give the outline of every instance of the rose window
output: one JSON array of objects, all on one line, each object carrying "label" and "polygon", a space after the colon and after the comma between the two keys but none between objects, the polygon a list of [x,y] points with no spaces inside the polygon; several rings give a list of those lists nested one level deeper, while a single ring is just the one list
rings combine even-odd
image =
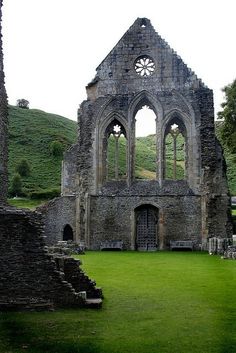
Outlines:
[{"label": "rose window", "polygon": [[147,77],[152,75],[155,69],[155,65],[154,61],[151,57],[147,56],[143,56],[136,59],[134,67],[136,73],[142,77]]}]

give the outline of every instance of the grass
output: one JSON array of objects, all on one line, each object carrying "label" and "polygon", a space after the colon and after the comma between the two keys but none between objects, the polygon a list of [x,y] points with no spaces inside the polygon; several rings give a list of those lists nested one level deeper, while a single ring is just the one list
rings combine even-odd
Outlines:
[{"label": "grass", "polygon": [[16,199],[8,199],[8,201],[9,205],[14,206],[20,208],[27,208],[33,210],[37,207],[47,202],[49,200],[34,200],[22,198],[18,198]]},{"label": "grass", "polygon": [[210,256],[205,253],[160,252],[152,253],[122,252],[89,252],[81,258],[87,273],[96,279],[98,285],[103,287],[105,297],[103,308],[99,310],[84,309],[80,310],[61,310],[51,313],[9,313],[0,315],[0,351],[6,353],[20,353],[24,352],[35,353],[174,353],[236,353],[236,261],[222,260],[217,256]]}]

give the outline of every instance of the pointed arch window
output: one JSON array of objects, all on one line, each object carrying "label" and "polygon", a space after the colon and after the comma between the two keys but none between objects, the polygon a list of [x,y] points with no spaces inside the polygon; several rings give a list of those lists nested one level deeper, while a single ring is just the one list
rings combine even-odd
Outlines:
[{"label": "pointed arch window", "polygon": [[127,147],[126,132],[122,124],[115,118],[108,126],[106,129],[104,139],[104,160],[105,164],[104,173],[104,180],[108,181],[115,180],[117,181],[126,179],[127,175]]},{"label": "pointed arch window", "polygon": [[153,110],[151,106],[149,106],[147,102],[143,102],[140,107],[135,116],[135,179],[155,180],[157,176],[157,147],[156,124],[156,115]]},{"label": "pointed arch window", "polygon": [[187,162],[187,152],[186,154],[187,139],[186,128],[182,121],[179,117],[174,117],[169,123],[166,128],[164,139],[164,179],[178,180],[182,180],[186,178]]}]

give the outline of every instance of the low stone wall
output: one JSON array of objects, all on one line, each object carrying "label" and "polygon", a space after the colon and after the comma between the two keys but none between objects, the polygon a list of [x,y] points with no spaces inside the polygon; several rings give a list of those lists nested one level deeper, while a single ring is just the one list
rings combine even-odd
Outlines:
[{"label": "low stone wall", "polygon": [[[16,209],[11,207],[7,208],[0,207],[0,266],[1,270],[0,275],[0,310],[39,310],[60,307],[84,306],[86,304],[79,294],[80,289],[78,283],[76,290],[66,279],[65,273],[57,266],[56,262],[48,252],[44,245],[44,236],[41,216],[39,213]],[[76,264],[78,271],[79,264]],[[74,263],[73,259],[69,262]],[[84,285],[80,288],[84,289]]]}]

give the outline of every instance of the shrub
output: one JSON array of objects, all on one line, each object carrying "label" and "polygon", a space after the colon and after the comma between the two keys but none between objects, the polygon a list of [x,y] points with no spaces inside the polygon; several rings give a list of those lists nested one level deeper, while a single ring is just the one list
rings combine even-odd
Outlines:
[{"label": "shrub", "polygon": [[58,157],[62,157],[63,155],[64,147],[62,143],[58,141],[52,141],[50,145],[50,151],[53,156]]},{"label": "shrub", "polygon": [[21,177],[19,173],[18,173],[14,174],[11,184],[10,193],[13,196],[21,195],[22,191],[22,182]]},{"label": "shrub", "polygon": [[16,172],[20,174],[21,175],[19,176],[26,177],[30,175],[30,166],[27,160],[26,159],[22,159],[18,164],[16,167]]},{"label": "shrub", "polygon": [[17,106],[24,109],[29,109],[29,101],[25,99],[18,99],[17,102]]}]

